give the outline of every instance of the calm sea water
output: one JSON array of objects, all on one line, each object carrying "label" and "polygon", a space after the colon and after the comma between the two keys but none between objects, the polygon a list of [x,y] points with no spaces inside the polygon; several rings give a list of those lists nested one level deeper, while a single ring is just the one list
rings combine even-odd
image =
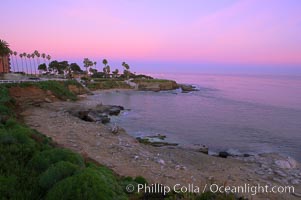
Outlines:
[{"label": "calm sea water", "polygon": [[301,162],[301,77],[267,76],[216,75],[156,75],[156,77],[174,79],[181,83],[190,83],[198,86],[201,91],[189,93],[183,93],[179,91],[165,92],[135,92],[131,91],[117,92],[106,92],[90,97],[92,100],[106,104],[122,105],[131,111],[125,111],[120,117],[113,118],[112,122],[124,127],[128,133],[137,136],[160,134],[167,135],[168,141],[184,144],[206,144],[211,151],[215,152],[223,150],[254,154],[266,152],[275,152],[294,157]]}]

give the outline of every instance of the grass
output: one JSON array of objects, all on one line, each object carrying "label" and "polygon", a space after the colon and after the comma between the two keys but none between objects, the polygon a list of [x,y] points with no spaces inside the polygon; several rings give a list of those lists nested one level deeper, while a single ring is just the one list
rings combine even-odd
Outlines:
[{"label": "grass", "polygon": [[125,81],[120,81],[107,79],[105,80],[104,80],[93,82],[87,82],[86,84],[88,88],[92,90],[105,89],[124,88],[126,89],[129,88],[131,87],[125,83],[123,82]]},{"label": "grass", "polygon": [[174,82],[172,80],[162,79],[134,79],[134,82],[139,83],[139,82],[154,83],[159,83]]}]

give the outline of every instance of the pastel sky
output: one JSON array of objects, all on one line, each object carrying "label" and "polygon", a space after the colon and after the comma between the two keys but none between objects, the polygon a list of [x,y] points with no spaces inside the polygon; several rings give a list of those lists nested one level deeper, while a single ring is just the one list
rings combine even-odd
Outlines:
[{"label": "pastel sky", "polygon": [[14,50],[21,52],[31,52],[36,49],[49,54],[56,59],[82,62],[83,57],[88,57],[100,63],[102,58],[107,58],[113,66],[118,66],[121,61],[127,61],[137,72],[175,72],[179,71],[238,72],[281,72],[301,73],[301,0],[295,0],[25,0],[2,0],[1,4],[0,21],[0,38],[6,40]]}]

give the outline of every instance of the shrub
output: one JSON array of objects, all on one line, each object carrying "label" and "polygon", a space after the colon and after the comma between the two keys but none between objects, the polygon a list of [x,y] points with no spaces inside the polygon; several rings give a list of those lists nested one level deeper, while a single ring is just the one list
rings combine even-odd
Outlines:
[{"label": "shrub", "polygon": [[[122,191],[121,189],[118,190],[113,186],[118,184],[114,179],[112,180],[110,176],[108,178],[107,174],[95,169],[89,167],[83,170],[79,173],[65,179],[61,181],[54,185],[52,189],[48,192],[46,196],[46,200],[62,199],[63,200],[74,200],[91,199],[106,200],[111,199],[118,200],[127,199],[126,195]],[[112,185],[112,181],[114,181],[114,185]]]},{"label": "shrub", "polygon": [[11,199],[11,197],[13,197],[16,192],[15,187],[17,180],[17,178],[13,176],[7,176],[9,177],[1,176],[0,174],[0,195],[1,199]]},{"label": "shrub", "polygon": [[37,82],[37,86],[42,89],[45,90],[49,90],[57,97],[64,100],[68,99],[75,100],[76,100],[76,95],[69,91],[66,86],[68,86],[68,84],[75,83],[71,81],[70,82],[66,81],[65,86],[57,81],[43,81],[38,83]]},{"label": "shrub", "polygon": [[136,183],[141,184],[146,184],[147,185],[148,184],[145,178],[141,176],[137,176],[134,180]]},{"label": "shrub", "polygon": [[83,159],[80,155],[72,152],[72,151],[65,149],[54,148],[54,149],[43,151],[39,153],[33,157],[29,164],[29,166],[36,170],[36,171],[41,172],[45,171],[51,165],[60,161],[67,161],[71,163],[75,164],[81,167],[85,166]]},{"label": "shrub", "polygon": [[50,189],[53,185],[63,179],[72,175],[78,170],[80,169],[79,166],[73,164],[69,162],[64,161],[60,161],[51,166],[44,172],[40,175],[39,180],[39,186],[46,190]]}]

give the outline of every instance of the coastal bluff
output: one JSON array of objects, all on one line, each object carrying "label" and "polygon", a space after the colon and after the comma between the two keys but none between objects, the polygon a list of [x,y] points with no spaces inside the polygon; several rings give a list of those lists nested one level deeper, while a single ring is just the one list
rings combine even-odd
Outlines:
[{"label": "coastal bluff", "polygon": [[141,80],[134,80],[134,81],[137,85],[137,89],[143,91],[155,91],[155,92],[167,90],[172,90],[180,88],[178,87],[180,86],[176,83],[177,82],[172,80],[154,79],[148,79],[143,80],[143,79]]}]

